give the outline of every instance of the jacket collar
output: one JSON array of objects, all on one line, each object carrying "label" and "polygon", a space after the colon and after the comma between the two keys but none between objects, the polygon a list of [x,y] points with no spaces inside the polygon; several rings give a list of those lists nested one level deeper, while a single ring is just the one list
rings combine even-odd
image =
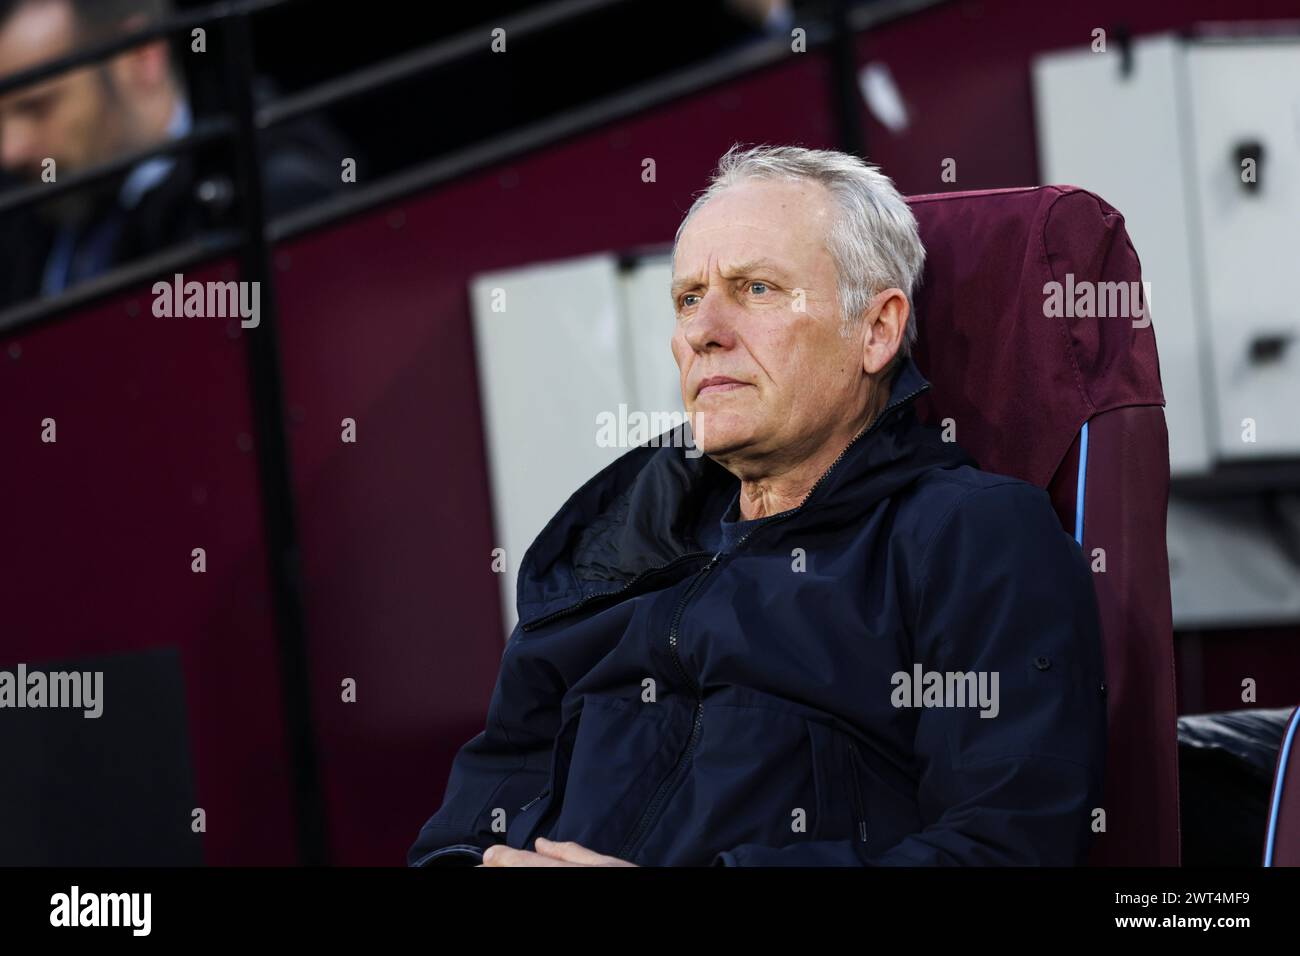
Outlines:
[{"label": "jacket collar", "polygon": [[908,452],[907,441],[893,440],[898,426],[910,418],[914,401],[932,387],[910,356],[904,356],[895,367],[891,380],[889,397],[885,406],[863,431],[853,438],[815,485],[799,508],[819,504],[859,474],[888,467],[900,454]]},{"label": "jacket collar", "polygon": [[[722,496],[730,500],[740,482],[708,456],[689,457],[683,450],[692,450],[686,423],[621,456],[576,491],[537,537],[521,562],[517,586],[519,618],[527,626],[558,612],[623,592],[643,575],[703,552],[695,536],[697,522]],[[845,522],[933,467],[950,467],[969,460],[957,446],[918,429],[910,406],[931,386],[909,356],[896,365],[886,406],[871,424],[850,442],[818,481],[799,507],[770,518],[784,521],[812,511],[827,522]]]}]

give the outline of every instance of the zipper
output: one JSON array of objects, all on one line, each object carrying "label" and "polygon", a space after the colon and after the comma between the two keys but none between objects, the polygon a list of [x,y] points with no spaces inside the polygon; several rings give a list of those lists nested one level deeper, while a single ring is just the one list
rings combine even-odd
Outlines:
[{"label": "zipper", "polygon": [[675,609],[669,632],[669,648],[676,667],[686,683],[692,688],[696,701],[692,730],[687,744],[667,778],[660,784],[640,818],[616,855],[623,859],[629,859],[629,855],[639,849],[640,843],[658,816],[661,809],[684,775],[699,739],[702,728],[703,710],[702,690],[690,676],[680,658],[678,640],[680,622],[686,605],[712,569],[719,563],[722,552],[717,552],[698,573]]},{"label": "zipper", "polygon": [[[546,826],[556,813],[556,807],[552,803],[529,828],[523,836],[522,846],[527,847],[542,828]],[[536,803],[550,792],[549,788],[532,800],[521,809],[525,810]]]},{"label": "zipper", "polygon": [[855,740],[849,739],[848,746],[851,767],[850,772],[855,811],[857,816],[858,836],[862,843],[867,843],[867,823],[860,785],[860,758]]},{"label": "zipper", "polygon": [[[667,800],[685,774],[702,730],[703,702],[701,690],[686,671],[678,653],[677,641],[680,621],[686,605],[708,573],[718,562],[721,556],[720,551],[700,570],[675,610],[669,636],[669,646],[675,663],[686,682],[695,689],[696,701],[695,717],[691,735],[673,770],[656,791],[645,811],[616,856],[630,862],[632,854],[636,853]],[[764,519],[738,540],[733,550],[738,551],[754,533],[771,523],[797,515],[848,453],[857,443],[875,431],[888,415],[929,388],[927,383],[905,396],[891,402],[871,423],[849,442],[818,479],[796,508]],[[855,804],[862,842],[866,842],[866,823],[855,778]]]},{"label": "zipper", "polygon": [[[680,622],[686,605],[709,573],[719,562],[722,552],[717,552],[700,571],[675,609],[669,633],[669,648],[678,670],[687,684],[694,689],[696,701],[694,721],[688,742],[669,775],[660,785],[629,836],[615,855],[630,862],[630,855],[637,852],[668,798],[684,777],[702,730],[703,708],[702,690],[686,671],[678,651],[678,637]],[[855,445],[873,432],[893,411],[931,387],[926,383],[903,397],[892,400],[871,423],[849,442],[818,479],[796,508],[764,519],[738,540],[733,550],[739,550],[754,533],[771,523],[797,515]],[[693,552],[638,574],[621,589],[590,595],[573,605],[521,626],[526,631],[577,611],[595,601],[622,595],[648,576],[686,561],[705,556],[709,552]],[[866,825],[855,778],[855,797],[862,841],[866,841]]]}]

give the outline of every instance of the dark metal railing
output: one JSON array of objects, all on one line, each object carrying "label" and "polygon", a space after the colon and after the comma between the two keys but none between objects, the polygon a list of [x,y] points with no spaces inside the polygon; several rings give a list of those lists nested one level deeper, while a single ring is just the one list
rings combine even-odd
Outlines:
[{"label": "dark metal railing", "polygon": [[[393,173],[345,195],[328,197],[263,224],[273,242],[282,240],[554,142],[759,69],[793,55],[787,42],[776,39],[723,54],[709,61],[522,128]],[[261,131],[483,52],[490,25],[484,26],[266,104],[255,112],[255,127]],[[301,0],[248,0],[216,4],[180,15],[52,62],[0,79],[0,95],[157,38],[295,3]],[[108,177],[149,156],[196,148],[230,135],[234,120],[228,115],[205,116],[193,134],[76,174],[78,185]],[[499,20],[513,39],[547,29],[630,0],[563,0],[544,9]],[[854,34],[942,3],[946,0],[882,0],[850,10],[840,25]],[[0,311],[0,334],[15,332],[27,324],[55,318],[66,308],[82,305],[94,298],[74,289],[41,301],[36,309],[28,303]],[[0,192],[0,214],[55,195],[49,183]],[[835,24],[826,20],[800,21],[807,33],[809,51],[828,48],[835,42]],[[139,281],[140,268],[117,267],[105,275],[120,280],[95,283],[96,297],[113,294]],[[830,93],[837,117],[848,116],[843,65],[834,71]],[[861,137],[841,128],[841,147],[852,149]]]},{"label": "dark metal railing", "polygon": [[107,60],[119,53],[158,39],[170,38],[180,33],[188,33],[196,28],[214,24],[232,17],[246,17],[265,10],[295,2],[300,0],[243,0],[239,2],[218,3],[196,10],[176,13],[160,18],[138,29],[126,32],[114,38],[85,46],[67,55],[0,78],[0,96],[80,67]]},{"label": "dark metal railing", "polygon": [[483,53],[489,29],[502,28],[511,43],[588,15],[628,3],[632,0],[561,0],[543,7],[496,20],[490,27],[482,26],[466,30],[457,35],[327,81],[300,93],[284,96],[258,111],[259,128],[267,128],[407,80]]},{"label": "dark metal railing", "polygon": [[192,131],[184,136],[170,139],[161,144],[122,155],[51,183],[37,183],[10,189],[0,192],[0,215],[50,200],[57,196],[126,172],[136,165],[152,158],[188,151],[213,142],[230,139],[234,135],[235,127],[228,117],[205,117],[195,121]]}]

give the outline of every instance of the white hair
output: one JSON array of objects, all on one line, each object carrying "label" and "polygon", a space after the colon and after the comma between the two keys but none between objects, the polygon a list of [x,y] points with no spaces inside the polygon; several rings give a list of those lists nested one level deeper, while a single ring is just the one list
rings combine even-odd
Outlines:
[{"label": "white hair", "polygon": [[[827,245],[837,270],[841,316],[841,331],[847,334],[856,327],[874,294],[891,286],[903,290],[911,304],[914,289],[920,277],[925,257],[914,214],[891,180],[874,165],[854,155],[832,150],[816,150],[791,146],[760,146],[745,148],[736,143],[721,158],[708,186],[696,199],[678,228],[674,241],[674,250],[685,226],[701,207],[728,187],[752,180],[789,180],[817,182],[826,188],[840,209],[828,232]],[[909,355],[916,338],[915,311],[913,307],[899,349],[899,355]]]}]

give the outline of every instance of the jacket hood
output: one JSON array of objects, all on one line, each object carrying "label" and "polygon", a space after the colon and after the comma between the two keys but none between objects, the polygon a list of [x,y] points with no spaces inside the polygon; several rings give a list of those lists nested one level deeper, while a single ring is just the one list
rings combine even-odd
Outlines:
[{"label": "jacket hood", "polygon": [[[523,626],[582,601],[617,592],[645,573],[690,556],[708,556],[694,534],[701,514],[723,497],[729,502],[739,488],[740,481],[706,455],[687,456],[689,424],[685,423],[622,455],[575,492],[540,533],[521,561],[517,587],[517,609]],[[942,441],[939,429],[918,423],[912,402],[931,387],[909,356],[896,366],[887,405],[875,421],[846,447],[797,508],[766,519],[845,524],[932,470],[977,464],[957,443]]]}]

